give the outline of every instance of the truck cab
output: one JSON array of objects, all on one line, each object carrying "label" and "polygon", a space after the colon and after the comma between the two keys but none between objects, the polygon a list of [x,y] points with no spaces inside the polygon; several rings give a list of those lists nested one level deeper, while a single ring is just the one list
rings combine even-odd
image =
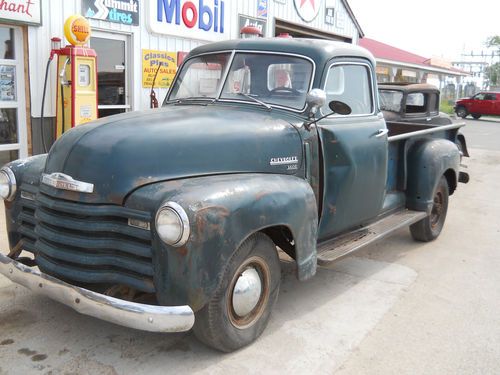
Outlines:
[{"label": "truck cab", "polygon": [[86,314],[133,328],[159,332],[178,332],[193,329],[197,337],[209,346],[228,352],[249,344],[260,336],[267,324],[278,294],[281,275],[278,248],[295,260],[297,278],[304,281],[314,276],[318,265],[326,264],[379,240],[399,228],[409,226],[416,241],[432,241],[438,237],[444,224],[450,196],[465,177],[459,170],[460,153],[455,143],[460,123],[433,128],[397,129],[385,121],[379,107],[374,58],[368,51],[356,46],[332,41],[276,38],[226,41],[200,46],[191,51],[179,70],[161,109],[129,113],[104,118],[67,131],[46,154],[8,163],[0,172],[0,195],[4,198],[10,248],[7,255],[0,255],[0,272],[16,282]]},{"label": "truck cab", "polygon": [[380,106],[386,121],[404,121],[420,123],[432,125],[447,125],[453,122],[449,115],[439,111],[440,96],[440,92],[438,88],[429,84],[399,83],[393,82],[391,83],[378,83],[379,90]]}]

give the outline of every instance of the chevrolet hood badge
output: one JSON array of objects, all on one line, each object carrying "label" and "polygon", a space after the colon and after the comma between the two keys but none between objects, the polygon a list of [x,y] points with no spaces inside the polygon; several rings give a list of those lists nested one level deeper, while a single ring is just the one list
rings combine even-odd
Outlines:
[{"label": "chevrolet hood badge", "polygon": [[71,176],[61,173],[56,172],[51,174],[42,174],[41,182],[45,184],[53,187],[59,189],[79,192],[86,193],[92,193],[94,189],[94,185],[90,183],[75,180]]}]

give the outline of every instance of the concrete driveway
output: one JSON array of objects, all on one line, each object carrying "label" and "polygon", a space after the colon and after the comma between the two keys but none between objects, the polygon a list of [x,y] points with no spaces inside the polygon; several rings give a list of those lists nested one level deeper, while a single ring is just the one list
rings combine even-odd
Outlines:
[{"label": "concrete driveway", "polygon": [[[221,354],[199,344],[191,333],[169,335],[145,333],[124,328],[81,315],[68,308],[0,278],[0,374],[108,374],[227,373],[356,374],[496,374],[500,368],[500,179],[500,152],[470,147],[473,156],[468,161],[472,181],[467,185],[460,184],[457,193],[451,197],[447,221],[442,235],[432,243],[413,242],[407,229],[399,231],[391,238],[319,271],[314,279],[304,283],[298,282],[293,275],[293,265],[283,260],[281,293],[270,324],[262,337],[252,346],[231,354]],[[6,249],[4,226],[1,222],[2,249]]]}]

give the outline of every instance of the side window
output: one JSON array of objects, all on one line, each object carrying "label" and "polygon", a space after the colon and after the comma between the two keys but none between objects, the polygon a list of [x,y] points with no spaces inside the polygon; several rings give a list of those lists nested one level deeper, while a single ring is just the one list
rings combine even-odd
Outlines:
[{"label": "side window", "polygon": [[430,94],[429,95],[429,110],[431,114],[437,114],[439,111],[439,98],[437,94],[433,93],[432,93]]},{"label": "side window", "polygon": [[322,112],[326,114],[330,111],[328,103],[333,100],[341,101],[350,106],[352,115],[372,114],[373,110],[373,104],[370,75],[368,67],[363,65],[347,65],[335,65],[330,68],[325,85],[325,90],[327,98],[326,105],[322,108]]},{"label": "side window", "polygon": [[485,96],[485,94],[481,93],[478,94],[473,97],[473,99],[478,100],[484,100]]},{"label": "side window", "polygon": [[484,100],[495,100],[496,98],[494,94],[486,94]]},{"label": "side window", "polygon": [[406,113],[409,114],[421,114],[426,112],[427,97],[428,96],[422,93],[411,93],[407,95],[406,109]]}]

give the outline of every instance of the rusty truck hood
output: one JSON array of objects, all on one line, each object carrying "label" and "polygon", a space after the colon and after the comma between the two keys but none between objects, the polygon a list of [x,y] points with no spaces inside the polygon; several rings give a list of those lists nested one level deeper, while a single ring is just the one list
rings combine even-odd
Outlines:
[{"label": "rusty truck hood", "polygon": [[94,122],[74,128],[63,135],[51,148],[45,167],[45,174],[64,173],[76,180],[94,184],[93,193],[69,194],[65,199],[74,199],[94,203],[107,203],[122,204],[127,195],[138,187],[160,181],[216,174],[243,173],[269,173],[296,174],[302,163],[302,142],[297,130],[274,111],[270,112],[259,109],[214,105],[171,105],[161,109],[136,112],[104,118]]}]

